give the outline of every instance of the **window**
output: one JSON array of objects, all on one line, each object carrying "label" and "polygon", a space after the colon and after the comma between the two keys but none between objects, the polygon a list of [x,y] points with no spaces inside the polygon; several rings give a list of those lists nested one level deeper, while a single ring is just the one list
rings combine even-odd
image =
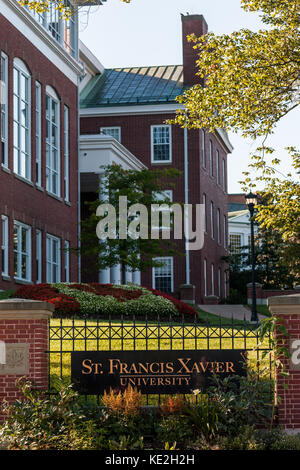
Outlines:
[{"label": "window", "polygon": [[64,188],[65,200],[69,202],[69,108],[66,106],[64,106]]},{"label": "window", "polygon": [[47,282],[52,283],[59,282],[61,281],[60,268],[60,239],[51,235],[47,234],[46,239],[46,254],[47,278]]},{"label": "window", "polygon": [[166,293],[174,291],[173,268],[173,257],[164,257],[162,258],[155,258],[155,262],[156,261],[163,263],[163,266],[159,267],[153,267],[153,288],[159,290]]},{"label": "window", "polygon": [[222,182],[223,190],[226,191],[227,191],[227,185],[226,172],[226,168],[225,159],[223,159],[222,162]]},{"label": "window", "polygon": [[162,125],[158,126],[151,126],[151,163],[157,163],[172,162],[171,134],[171,126],[167,125]]},{"label": "window", "polygon": [[8,242],[9,238],[8,233],[8,217],[3,215],[1,218],[2,225],[1,230],[1,247],[2,271],[2,275],[7,276],[9,276],[8,262],[9,248]]},{"label": "window", "polygon": [[36,118],[36,184],[41,187],[42,186],[41,173],[41,116],[41,84],[38,82],[36,82],[36,114],[35,112]]},{"label": "window", "polygon": [[226,272],[224,272],[224,298],[228,297],[227,296],[227,283]]},{"label": "window", "polygon": [[46,190],[57,196],[60,196],[60,146],[59,137],[60,133],[59,112],[59,100],[56,94],[52,88],[48,87],[46,89]]},{"label": "window", "polygon": [[13,104],[13,118],[14,126],[13,131],[14,153],[14,172],[19,175],[29,180],[31,179],[30,137],[30,109],[31,105],[30,92],[30,75],[28,70],[24,63],[19,59],[14,59]]},{"label": "window", "polygon": [[211,234],[211,238],[214,239],[214,206],[213,202],[211,202],[210,207],[210,226]]},{"label": "window", "polygon": [[121,143],[121,127],[101,127],[100,129],[100,133],[107,135],[109,135],[114,138],[119,142]]},{"label": "window", "polygon": [[216,172],[217,184],[220,184],[220,159],[219,150],[216,150]]},{"label": "window", "polygon": [[203,168],[206,168],[206,163],[205,146],[205,131],[203,130],[201,130],[201,159]]},{"label": "window", "polygon": [[221,268],[218,268],[218,295],[220,299],[222,297],[221,288]]},{"label": "window", "polygon": [[207,232],[207,219],[206,202],[206,194],[203,194],[202,199],[202,203],[204,206],[204,231]]},{"label": "window", "polygon": [[203,267],[204,271],[204,295],[207,296],[207,261],[208,260],[204,259],[204,263]]},{"label": "window", "polygon": [[[156,220],[153,218],[153,226],[151,224],[151,230],[169,230],[170,226],[171,216],[172,210],[170,206],[173,201],[173,190],[164,190],[159,192],[155,192],[153,195],[157,200],[156,204],[161,205],[160,209],[156,209],[152,206],[151,212],[153,217],[156,215],[157,215],[157,225],[155,224]],[[169,202],[163,202],[168,198]],[[162,207],[166,204],[168,207]],[[162,219],[160,222],[160,213]],[[165,221],[166,225],[162,225]]]},{"label": "window", "polygon": [[36,230],[36,283],[42,283],[42,234],[41,230]]},{"label": "window", "polygon": [[69,257],[70,251],[69,253],[70,245],[69,241],[65,241],[64,245],[65,253],[65,257],[64,255],[65,261],[65,282],[70,282],[70,262]]},{"label": "window", "polygon": [[16,279],[27,281],[31,281],[31,227],[24,224],[20,222],[15,221],[14,224],[14,274]]},{"label": "window", "polygon": [[211,139],[209,142],[209,174],[212,178],[213,174],[213,145]]},{"label": "window", "polygon": [[220,222],[221,224],[220,215],[220,211],[221,210],[217,209],[217,238],[218,244],[221,244],[221,235]]},{"label": "window", "polygon": [[3,52],[1,52],[1,83],[0,94],[1,116],[1,161],[2,165],[8,167],[8,59],[7,55]]},{"label": "window", "polygon": [[230,253],[233,254],[238,254],[241,252],[242,242],[242,238],[241,234],[230,234]]},{"label": "window", "polygon": [[226,217],[224,214],[223,221],[223,227],[224,241],[223,239],[224,243],[224,248],[227,249],[227,222]]},{"label": "window", "polygon": [[211,267],[211,295],[215,295],[215,288],[214,271],[214,264],[212,264]]}]

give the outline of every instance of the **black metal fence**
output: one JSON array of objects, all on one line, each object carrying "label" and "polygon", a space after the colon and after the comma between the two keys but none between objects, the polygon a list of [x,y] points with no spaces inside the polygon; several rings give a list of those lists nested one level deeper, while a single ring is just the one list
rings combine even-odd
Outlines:
[{"label": "black metal fence", "polygon": [[[122,318],[117,320],[110,317],[106,319],[51,319],[49,333],[49,354],[50,360],[49,375],[50,387],[54,385],[56,378],[60,378],[67,382],[71,382],[71,352],[76,351],[109,351],[140,350],[228,350],[241,349],[246,350],[248,368],[255,372],[260,379],[273,379],[272,363],[271,338],[267,337],[261,343],[258,330],[258,325],[252,325],[245,320],[241,321],[219,317],[217,321],[201,320],[196,317],[191,321],[183,318],[163,320],[158,317],[156,320],[145,318]],[[153,404],[153,397],[145,396],[146,404]]]}]

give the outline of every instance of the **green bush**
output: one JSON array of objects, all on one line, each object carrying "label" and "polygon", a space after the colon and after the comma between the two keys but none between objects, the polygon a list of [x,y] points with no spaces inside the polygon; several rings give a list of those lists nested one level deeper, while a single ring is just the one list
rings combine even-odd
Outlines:
[{"label": "green bush", "polygon": [[179,414],[175,414],[173,415],[165,416],[159,421],[156,429],[156,433],[157,439],[160,443],[169,442],[173,443],[175,442],[181,446],[187,443],[192,441],[195,437],[193,430],[191,426],[190,421],[187,417]]}]

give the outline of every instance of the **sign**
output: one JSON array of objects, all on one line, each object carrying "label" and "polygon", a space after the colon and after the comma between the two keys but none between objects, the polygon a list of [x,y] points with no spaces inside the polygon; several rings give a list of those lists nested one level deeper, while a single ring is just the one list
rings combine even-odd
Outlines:
[{"label": "sign", "polygon": [[196,389],[204,390],[208,384],[209,380],[214,374],[221,378],[232,375],[245,376],[246,372],[245,364],[246,358],[246,351],[242,350],[173,350],[145,351],[138,350],[134,351],[77,351],[71,353],[71,378],[75,388],[80,394],[97,395],[113,389],[123,389],[129,386],[137,388],[144,394],[165,394],[190,393]]},{"label": "sign", "polygon": [[29,375],[29,344],[25,343],[6,343],[5,348],[5,363],[3,364],[0,363],[0,375]]},{"label": "sign", "polygon": [[290,351],[289,351],[291,356],[290,357],[290,369],[294,371],[300,371],[300,339],[291,339],[290,342]]}]

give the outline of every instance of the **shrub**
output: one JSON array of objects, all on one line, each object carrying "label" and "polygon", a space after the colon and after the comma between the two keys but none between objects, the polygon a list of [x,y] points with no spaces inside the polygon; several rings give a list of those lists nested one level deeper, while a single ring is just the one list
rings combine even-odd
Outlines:
[{"label": "shrub", "polygon": [[160,443],[171,442],[175,442],[181,446],[187,443],[192,441],[194,437],[194,433],[189,421],[185,416],[178,414],[171,414],[171,415],[163,417],[158,423],[156,430],[156,434],[157,438]]},{"label": "shrub", "polygon": [[115,391],[111,389],[109,393],[104,392],[104,395],[102,399],[104,405],[110,412],[115,413],[121,413],[127,416],[134,416],[139,414],[141,410],[142,396],[141,392],[136,389],[129,386],[123,391]]}]

